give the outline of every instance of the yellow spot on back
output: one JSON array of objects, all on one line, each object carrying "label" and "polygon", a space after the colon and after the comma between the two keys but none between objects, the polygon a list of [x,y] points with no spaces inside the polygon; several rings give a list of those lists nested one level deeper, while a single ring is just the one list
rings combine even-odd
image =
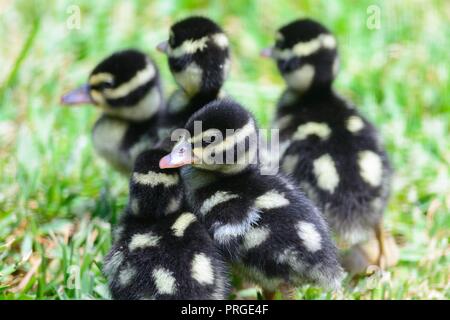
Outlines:
[{"label": "yellow spot on back", "polygon": [[211,260],[203,253],[200,253],[195,255],[192,261],[191,272],[193,280],[194,279],[201,284],[213,284],[214,280],[214,275],[213,268],[211,264]]},{"label": "yellow spot on back", "polygon": [[197,220],[196,216],[191,213],[183,213],[175,222],[172,226],[171,228],[175,236],[179,237],[183,236],[185,231],[189,226],[191,224]]},{"label": "yellow spot on back", "polygon": [[158,293],[163,294],[174,294],[176,290],[176,280],[173,275],[171,271],[164,268],[157,268],[152,271],[152,276],[155,282],[156,287],[158,291]]},{"label": "yellow spot on back", "polygon": [[154,187],[160,184],[164,185],[165,187],[169,187],[178,184],[179,180],[179,176],[176,174],[168,174],[149,171],[147,174],[135,172],[133,174],[133,181],[138,184],[149,185],[152,187]]},{"label": "yellow spot on back", "polygon": [[159,242],[162,238],[151,232],[147,232],[149,233],[137,234],[133,235],[129,244],[129,251],[133,251],[137,249],[141,249],[149,247],[153,247],[158,246]]},{"label": "yellow spot on back", "polygon": [[326,154],[316,159],[313,163],[313,171],[316,177],[317,183],[320,188],[329,192],[333,193],[339,182],[339,176],[337,171],[333,160],[330,155]]},{"label": "yellow spot on back", "polygon": [[244,247],[247,251],[258,246],[262,244],[269,237],[270,231],[267,227],[260,227],[258,228],[253,228],[249,230],[246,234],[244,238]]},{"label": "yellow spot on back", "polygon": [[255,204],[256,208],[261,209],[266,209],[270,210],[271,209],[283,207],[289,205],[289,200],[285,198],[284,194],[280,193],[275,190],[271,190],[260,196],[255,200]]},{"label": "yellow spot on back", "polygon": [[331,133],[331,130],[329,126],[325,123],[311,122],[307,123],[299,126],[293,137],[294,140],[303,140],[307,138],[307,137],[311,135],[315,135],[324,140],[328,139]]},{"label": "yellow spot on back", "polygon": [[383,166],[381,159],[375,152],[368,150],[359,152],[358,157],[358,162],[360,169],[360,174],[364,181],[370,185],[374,187],[378,187],[381,183]]},{"label": "yellow spot on back", "polygon": [[298,234],[306,248],[311,252],[315,252],[321,249],[321,237],[316,228],[313,224],[308,222],[302,221],[301,221],[296,225]]},{"label": "yellow spot on back", "polygon": [[347,120],[347,130],[353,133],[355,133],[359,131],[364,128],[364,123],[362,119],[360,117],[356,116],[350,116]]}]

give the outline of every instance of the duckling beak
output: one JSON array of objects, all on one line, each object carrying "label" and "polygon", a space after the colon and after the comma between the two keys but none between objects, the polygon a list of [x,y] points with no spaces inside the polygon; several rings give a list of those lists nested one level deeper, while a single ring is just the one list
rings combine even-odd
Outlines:
[{"label": "duckling beak", "polygon": [[66,105],[90,104],[94,103],[89,94],[89,85],[85,84],[76,89],[69,92],[65,94],[61,97],[61,104]]},{"label": "duckling beak", "polygon": [[172,149],[171,153],[160,159],[159,166],[162,169],[173,168],[177,168],[189,164],[191,164],[193,161],[190,142],[184,141],[179,143]]},{"label": "duckling beak", "polygon": [[271,58],[273,54],[273,48],[271,47],[267,47],[269,48],[265,48],[260,51],[260,56],[266,58]]},{"label": "duckling beak", "polygon": [[168,41],[164,41],[160,43],[156,46],[156,49],[161,52],[166,54],[168,50]]}]

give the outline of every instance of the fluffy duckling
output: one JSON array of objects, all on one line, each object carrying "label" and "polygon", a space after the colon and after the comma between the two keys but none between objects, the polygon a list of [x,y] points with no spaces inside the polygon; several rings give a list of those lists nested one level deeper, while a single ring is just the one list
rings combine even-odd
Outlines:
[{"label": "fluffy duckling", "polygon": [[187,123],[184,130],[179,132],[180,139],[170,154],[161,159],[160,168],[182,167],[181,172],[188,201],[197,216],[204,224],[215,242],[229,261],[233,262],[244,278],[260,285],[264,289],[265,297],[272,297],[275,289],[282,288],[283,297],[289,297],[293,285],[297,286],[306,283],[315,283],[328,288],[335,288],[339,286],[342,273],[338,260],[335,247],[329,236],[327,226],[316,207],[297,189],[280,175],[261,175],[257,160],[257,128],[253,117],[238,104],[230,100],[215,100],[194,114]]},{"label": "fluffy duckling", "polygon": [[166,152],[156,149],[142,152],[138,157],[130,181],[130,194],[129,203],[115,231],[115,239],[112,248],[105,259],[104,272],[108,278],[110,290],[114,299],[226,299],[228,294],[228,276],[226,264],[203,225],[198,222],[196,216],[184,209],[182,184],[179,177],[179,170],[161,170],[158,165],[161,158]]},{"label": "fluffy duckling", "polygon": [[[332,88],[333,81],[337,75],[339,63],[336,38],[323,25],[309,19],[301,19],[288,24],[278,30],[274,48],[263,50],[262,54],[274,58],[287,86],[278,103],[275,126],[280,129],[280,143],[284,145],[285,151],[281,157],[281,169],[295,179],[308,195],[323,211],[334,232],[347,244],[357,244],[344,259],[344,265],[349,271],[358,273],[365,270],[370,264],[377,264],[383,267],[395,264],[398,258],[397,248],[392,238],[385,235],[382,220],[389,194],[392,171],[387,155],[375,127],[356,110],[354,106],[342,99]],[[361,240],[378,241],[379,245],[365,245]],[[373,248],[377,249],[374,256]]]},{"label": "fluffy duckling", "polygon": [[61,98],[61,102],[66,105],[87,104],[92,104],[102,109],[102,114],[95,124],[92,133],[95,150],[112,165],[121,172],[128,173],[132,170],[134,161],[140,152],[154,145],[158,138],[157,130],[158,114],[162,109],[163,101],[158,68],[148,56],[137,50],[132,49],[117,52],[108,57],[98,64],[91,73],[88,79],[88,83],[68,93]]},{"label": "fluffy duckling", "polygon": [[179,88],[169,97],[167,109],[163,117],[163,123],[169,130],[175,128],[182,128],[193,113],[211,101],[218,98],[222,87],[230,69],[230,60],[228,44],[228,38],[220,27],[214,22],[207,18],[194,16],[189,17],[174,24],[170,29],[169,40],[158,44],[157,49],[167,55],[169,67]]}]

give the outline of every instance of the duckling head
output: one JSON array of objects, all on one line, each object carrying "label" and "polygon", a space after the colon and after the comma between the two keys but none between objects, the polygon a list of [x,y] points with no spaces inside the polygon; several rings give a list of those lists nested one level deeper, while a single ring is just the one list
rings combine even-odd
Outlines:
[{"label": "duckling head", "polygon": [[136,121],[141,121],[146,120],[153,116],[159,109],[162,102],[162,95],[159,76],[159,72],[153,61],[145,54],[137,50],[131,49],[117,52],[111,55],[98,64],[91,73],[87,83],[72,91],[64,95],[61,99],[62,104],[68,105],[85,104],[92,104],[101,108],[107,114],[113,115],[120,118]]},{"label": "duckling head", "polygon": [[274,47],[265,49],[261,52],[261,56],[272,57],[276,62],[279,70],[290,89],[302,93],[315,88],[321,89],[330,87],[338,71],[339,63],[336,40],[332,33],[325,27],[319,23],[310,19],[298,19],[280,28],[276,35],[276,41]]},{"label": "duckling head", "polygon": [[221,88],[228,74],[230,66],[230,62],[228,42],[228,38],[220,27],[214,22],[207,18],[195,16],[189,17],[174,24],[170,29],[170,33],[168,41],[164,41],[157,46],[157,50],[167,54],[169,67],[177,83],[185,92],[190,97],[200,93],[205,94],[217,94]]},{"label": "duckling head", "polygon": [[159,164],[161,168],[172,168],[190,165],[195,168],[227,175],[237,174],[257,166],[258,138],[255,121],[251,114],[240,105],[229,99],[222,99],[211,102],[195,113],[187,122],[184,129],[180,129],[172,135],[172,139],[178,140],[171,153],[162,158]]}]

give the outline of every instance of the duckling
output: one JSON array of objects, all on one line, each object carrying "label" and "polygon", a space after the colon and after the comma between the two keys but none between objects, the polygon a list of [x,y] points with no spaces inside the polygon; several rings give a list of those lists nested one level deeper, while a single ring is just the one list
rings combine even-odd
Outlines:
[{"label": "duckling", "polygon": [[214,22],[204,17],[193,16],[180,21],[171,26],[169,40],[158,44],[157,49],[168,56],[168,65],[179,88],[171,96],[168,100],[168,106],[163,116],[163,125],[167,127],[169,132],[174,128],[182,128],[192,114],[206,104],[222,95],[221,89],[230,69],[229,41],[223,30]]},{"label": "duckling", "polygon": [[106,257],[103,270],[108,280],[113,299],[227,299],[229,289],[227,266],[207,231],[192,213],[186,211],[183,193],[183,188],[179,175],[179,170],[174,169],[162,171],[159,167],[159,161],[166,151],[155,149],[142,152],[137,158],[130,180],[130,190],[129,203],[115,231],[115,237],[113,245]]},{"label": "duckling", "polygon": [[[374,264],[384,267],[394,265],[398,259],[398,252],[394,240],[386,235],[383,228],[383,216],[390,192],[392,169],[376,128],[351,104],[340,97],[332,88],[333,81],[337,75],[339,62],[336,39],[330,31],[318,22],[308,19],[299,19],[288,24],[277,30],[275,47],[263,51],[262,55],[271,57],[276,61],[278,68],[286,83],[287,87],[278,102],[275,124],[280,130],[280,142],[284,147],[280,163],[282,171],[291,176],[323,211],[332,229],[341,241],[354,246],[344,258],[343,263],[349,272],[356,273],[366,270],[369,265]],[[365,240],[378,242],[378,249],[374,260],[373,245],[364,244]]]},{"label": "duckling", "polygon": [[114,167],[120,171],[128,174],[132,170],[134,161],[141,151],[153,146],[158,139],[157,129],[158,125],[158,115],[161,111],[164,104],[158,69],[150,57],[135,49],[129,49],[113,53],[96,66],[89,76],[88,83],[68,93],[60,99],[63,105],[90,104],[97,106],[102,110],[102,114],[95,124],[92,133],[94,147],[100,156],[104,158]]},{"label": "duckling", "polygon": [[171,152],[160,161],[160,168],[182,167],[181,174],[188,202],[196,215],[203,223],[213,239],[224,255],[246,280],[259,284],[263,288],[265,297],[273,297],[273,292],[278,288],[282,288],[283,298],[292,298],[292,287],[307,283],[314,283],[329,288],[338,288],[342,275],[342,270],[337,259],[336,248],[330,238],[327,226],[320,213],[310,200],[281,175],[262,175],[257,160],[257,127],[251,114],[234,101],[227,99],[220,99],[210,103],[198,111],[188,120],[184,130],[179,132],[179,140]]}]

